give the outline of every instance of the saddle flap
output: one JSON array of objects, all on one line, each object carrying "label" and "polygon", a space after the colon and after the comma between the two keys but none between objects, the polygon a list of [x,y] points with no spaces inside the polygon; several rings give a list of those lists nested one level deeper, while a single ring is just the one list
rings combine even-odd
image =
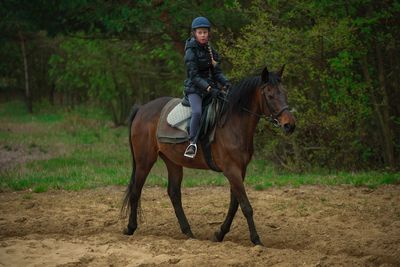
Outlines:
[{"label": "saddle flap", "polygon": [[[168,123],[167,118],[172,110],[180,103],[181,99],[174,98],[169,101],[164,107],[161,112],[161,113],[157,128],[157,138],[160,142],[165,143],[181,143],[187,141],[189,138],[186,129],[182,130],[181,128],[171,127],[171,123]],[[182,123],[181,123],[177,126],[182,127]]]}]

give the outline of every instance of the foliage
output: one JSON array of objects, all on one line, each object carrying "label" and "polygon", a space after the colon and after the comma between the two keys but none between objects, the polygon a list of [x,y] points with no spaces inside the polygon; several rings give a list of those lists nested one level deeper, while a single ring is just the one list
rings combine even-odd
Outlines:
[{"label": "foliage", "polygon": [[[71,92],[99,100],[102,105],[108,108],[113,116],[114,124],[123,124],[133,100],[137,102],[145,102],[158,95],[156,89],[157,85],[163,84],[163,92],[169,94],[177,94],[178,86],[175,81],[181,70],[175,63],[178,55],[167,43],[161,47],[156,47],[152,49],[148,49],[138,42],[134,43],[84,39],[84,34],[79,37],[65,38],[60,45],[60,52],[51,56],[49,63],[51,67],[49,73],[50,77],[54,82],[58,90],[65,92]],[[151,78],[152,83],[148,82]]]},{"label": "foliage", "polygon": [[[268,5],[261,1],[255,1],[250,11],[254,18],[250,24],[242,28],[240,37],[233,41],[226,38],[219,43],[225,55],[233,64],[232,76],[238,78],[254,71],[254,66],[260,67],[266,65],[271,69],[278,69],[281,65],[286,64],[284,80],[289,93],[289,100],[297,118],[297,133],[290,139],[278,134],[278,138],[268,138],[266,142],[261,142],[262,146],[269,149],[268,157],[291,170],[308,169],[318,165],[333,168],[357,169],[370,167],[372,162],[379,162],[377,151],[382,150],[382,143],[374,142],[381,137],[369,129],[374,126],[374,103],[371,99],[371,89],[367,85],[359,64],[368,50],[367,43],[378,30],[380,15],[393,18],[395,11],[388,5],[380,14],[376,12],[368,18],[358,14],[364,11],[364,4],[375,5],[373,1],[354,2],[346,9],[345,3],[326,1],[304,1],[299,5],[298,1],[286,1],[284,6],[280,1],[268,1]],[[393,41],[394,35],[381,36],[388,44]],[[260,129],[263,138],[267,138],[266,130]],[[375,80],[375,87],[379,87],[379,81]]]},{"label": "foliage", "polygon": [[44,98],[57,105],[68,106],[95,104],[105,109],[116,125],[123,124],[132,103],[143,103],[162,95],[181,96],[184,77],[183,52],[185,38],[189,37],[191,20],[197,16],[207,16],[212,23],[212,42],[224,59],[222,66],[228,77],[235,79],[252,74],[265,65],[274,71],[285,64],[284,83],[289,92],[289,103],[297,120],[297,130],[293,136],[287,137],[264,122],[260,123],[256,137],[256,158],[274,162],[278,166],[294,171],[312,170],[321,168],[353,170],[387,168],[393,170],[400,165],[400,90],[400,51],[399,47],[400,25],[400,6],[398,1],[359,0],[317,1],[313,0],[263,1],[259,0],[191,1],[104,1],[96,0],[26,1],[6,0],[0,2],[0,94],[11,100],[24,91],[24,64],[20,46],[21,36],[25,39],[30,85],[37,113]]}]

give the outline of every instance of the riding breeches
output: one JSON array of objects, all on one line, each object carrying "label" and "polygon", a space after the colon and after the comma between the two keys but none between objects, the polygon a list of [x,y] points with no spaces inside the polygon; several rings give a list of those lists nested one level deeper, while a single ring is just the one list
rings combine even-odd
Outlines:
[{"label": "riding breeches", "polygon": [[202,113],[202,97],[197,94],[189,94],[188,97],[190,105],[192,110],[192,114],[190,122],[189,137],[190,141],[193,141],[196,135],[198,130],[199,130],[201,117]]}]

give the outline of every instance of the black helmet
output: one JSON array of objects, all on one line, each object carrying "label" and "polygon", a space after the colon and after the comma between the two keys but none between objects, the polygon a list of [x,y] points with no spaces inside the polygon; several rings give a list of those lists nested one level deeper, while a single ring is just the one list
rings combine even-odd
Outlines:
[{"label": "black helmet", "polygon": [[196,17],[192,22],[192,30],[194,30],[198,28],[211,28],[211,24],[207,18],[203,17]]}]

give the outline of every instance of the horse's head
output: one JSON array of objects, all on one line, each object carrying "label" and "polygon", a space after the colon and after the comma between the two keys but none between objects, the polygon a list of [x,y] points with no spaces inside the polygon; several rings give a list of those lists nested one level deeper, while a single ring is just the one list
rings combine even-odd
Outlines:
[{"label": "horse's head", "polygon": [[294,131],[296,122],[294,117],[289,110],[289,107],[287,101],[287,93],[281,82],[282,73],[283,75],[284,66],[283,66],[277,73],[268,71],[267,67],[265,67],[261,74],[262,84],[260,88],[261,90],[261,98],[260,100],[262,112],[273,120],[275,124],[283,129],[286,134],[290,134]]}]

